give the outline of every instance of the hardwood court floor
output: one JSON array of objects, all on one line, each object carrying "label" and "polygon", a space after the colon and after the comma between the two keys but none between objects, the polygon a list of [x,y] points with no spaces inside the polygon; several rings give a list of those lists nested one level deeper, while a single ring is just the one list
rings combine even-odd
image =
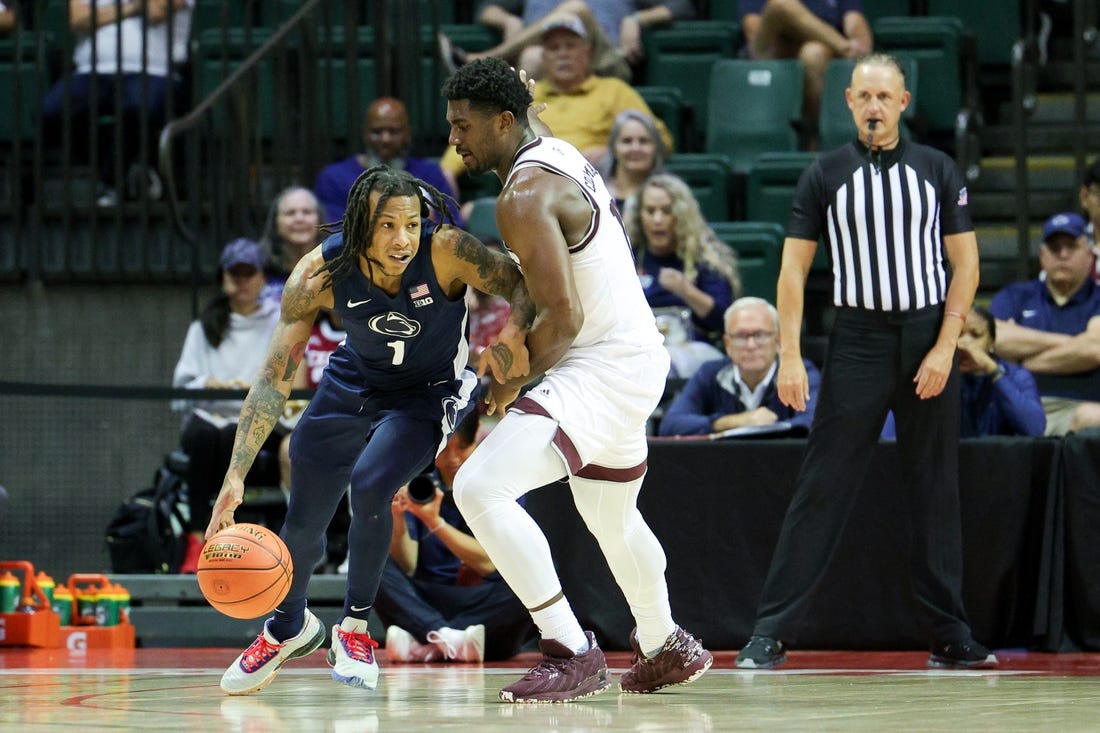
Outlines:
[{"label": "hardwood court floor", "polygon": [[[250,697],[226,697],[217,686],[222,671],[239,649],[162,649],[65,651],[0,648],[0,731],[119,731],[140,729],[271,733],[308,731],[420,733],[523,731],[527,733],[601,731],[689,733],[716,731],[1005,731],[1100,731],[1100,654],[1043,654],[1000,651],[1001,669],[981,672],[946,672],[925,669],[925,653],[794,652],[779,671],[751,672],[732,669],[735,652],[720,652],[713,670],[692,685],[646,696],[622,695],[614,691],[568,705],[508,705],[497,702],[497,691],[534,662],[535,655],[527,654],[502,665],[389,665],[381,654],[384,676],[374,692],[351,689],[331,681],[322,651],[288,664],[270,687]],[[630,664],[627,653],[611,653],[608,662],[617,673]]]}]

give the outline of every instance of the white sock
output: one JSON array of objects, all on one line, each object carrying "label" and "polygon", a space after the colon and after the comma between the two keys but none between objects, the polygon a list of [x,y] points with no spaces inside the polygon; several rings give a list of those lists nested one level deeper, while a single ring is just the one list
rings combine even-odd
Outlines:
[{"label": "white sock", "polygon": [[580,653],[588,650],[589,644],[586,636],[575,616],[567,599],[563,597],[549,606],[540,610],[532,612],[532,617],[540,631],[542,638],[556,640],[575,652]]}]

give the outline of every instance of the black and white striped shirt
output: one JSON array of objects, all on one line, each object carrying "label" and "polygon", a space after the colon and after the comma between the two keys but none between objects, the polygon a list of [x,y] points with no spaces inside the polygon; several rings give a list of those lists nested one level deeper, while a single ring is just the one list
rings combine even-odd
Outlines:
[{"label": "black and white striped shirt", "polygon": [[801,174],[786,236],[817,241],[826,236],[833,276],[833,301],[837,306],[899,312],[943,303],[947,286],[943,237],[973,230],[968,208],[965,182],[956,164],[943,151],[902,140],[894,150],[883,151],[880,159],[873,161],[862,143],[856,141],[820,156]]}]

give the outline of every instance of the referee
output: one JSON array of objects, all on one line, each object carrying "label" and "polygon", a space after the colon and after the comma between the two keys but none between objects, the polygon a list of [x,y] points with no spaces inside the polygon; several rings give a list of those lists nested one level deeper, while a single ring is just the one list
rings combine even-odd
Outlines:
[{"label": "referee", "polygon": [[741,668],[770,668],[785,661],[784,637],[794,636],[811,594],[823,576],[862,483],[887,412],[893,409],[912,537],[909,549],[912,584],[931,647],[930,667],[986,668],[997,664],[996,656],[973,639],[961,599],[961,539],[958,488],[959,386],[955,360],[956,344],[978,284],[978,249],[968,210],[966,186],[956,165],[941,151],[899,139],[899,118],[911,99],[900,64],[891,56],[876,53],[858,61],[845,95],[859,134],[851,144],[818,157],[800,177],[785,242],[777,295],[781,338],[778,389],[782,402],[803,411],[808,395],[808,381],[800,350],[804,286],[820,236],[829,243],[833,277],[833,300],[838,310],[826,357],[817,408],[804,459],[763,590],[753,634],[735,662]]}]

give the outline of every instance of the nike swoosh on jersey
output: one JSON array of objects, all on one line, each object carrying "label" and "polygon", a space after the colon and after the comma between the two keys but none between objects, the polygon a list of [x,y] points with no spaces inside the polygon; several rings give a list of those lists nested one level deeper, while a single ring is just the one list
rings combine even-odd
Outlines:
[{"label": "nike swoosh on jersey", "polygon": [[353,301],[348,298],[347,305],[348,308],[354,308],[360,305],[370,302],[371,298],[360,301]]},{"label": "nike swoosh on jersey", "polygon": [[350,608],[352,612],[361,612],[366,610],[371,606],[367,606],[359,607],[352,605]]}]

